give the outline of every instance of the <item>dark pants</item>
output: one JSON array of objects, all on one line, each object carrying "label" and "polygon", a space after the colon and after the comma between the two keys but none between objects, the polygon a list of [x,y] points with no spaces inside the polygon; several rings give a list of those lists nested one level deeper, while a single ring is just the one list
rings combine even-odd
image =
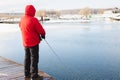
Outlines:
[{"label": "dark pants", "polygon": [[38,69],[39,55],[39,45],[35,45],[37,46],[29,47],[25,47],[25,56],[24,65],[24,69],[25,77],[32,76],[30,77],[34,78],[38,77]]}]

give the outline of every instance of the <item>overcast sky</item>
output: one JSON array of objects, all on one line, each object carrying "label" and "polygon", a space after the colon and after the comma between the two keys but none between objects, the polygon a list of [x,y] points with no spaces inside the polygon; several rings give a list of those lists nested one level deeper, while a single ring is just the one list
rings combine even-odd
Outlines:
[{"label": "overcast sky", "polygon": [[95,8],[112,8],[116,7],[120,8],[120,0],[1,0],[0,3],[0,13],[9,12],[7,13],[16,12],[24,12],[24,7],[28,4],[33,4],[37,10],[44,9],[46,10],[51,9],[55,9],[59,10],[64,9],[77,9],[86,7]]}]

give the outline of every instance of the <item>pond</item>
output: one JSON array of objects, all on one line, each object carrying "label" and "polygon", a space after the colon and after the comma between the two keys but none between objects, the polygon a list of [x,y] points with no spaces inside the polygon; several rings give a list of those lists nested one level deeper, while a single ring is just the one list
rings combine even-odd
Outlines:
[{"label": "pond", "polygon": [[[47,33],[46,38],[47,44],[43,39],[42,41],[39,46],[40,46],[40,53],[39,51],[40,56],[39,63],[39,69],[49,74],[58,80],[120,80],[120,35],[119,37],[120,31],[120,22],[112,22],[108,23],[104,22],[92,22],[90,23],[44,23],[43,25]],[[21,35],[20,30],[18,26],[18,24],[0,24],[0,56],[2,56],[8,58],[17,62],[23,64],[24,60],[24,49],[22,45]]]}]

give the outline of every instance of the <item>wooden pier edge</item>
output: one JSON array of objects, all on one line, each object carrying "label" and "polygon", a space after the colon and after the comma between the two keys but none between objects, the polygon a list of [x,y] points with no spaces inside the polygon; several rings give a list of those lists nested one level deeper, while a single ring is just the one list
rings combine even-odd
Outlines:
[{"label": "wooden pier edge", "polygon": [[[8,59],[0,56],[0,80],[25,80],[24,77],[24,67],[22,66],[25,66],[14,61]],[[56,80],[48,74],[42,71],[39,71],[39,74],[45,78],[45,80]]]}]

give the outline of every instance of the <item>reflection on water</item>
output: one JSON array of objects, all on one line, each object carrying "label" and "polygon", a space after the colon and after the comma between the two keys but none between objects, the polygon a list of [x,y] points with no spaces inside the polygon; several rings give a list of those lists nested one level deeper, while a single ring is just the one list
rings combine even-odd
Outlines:
[{"label": "reflection on water", "polygon": [[[45,41],[42,41],[40,47],[40,60],[39,69],[40,69],[48,73],[54,77],[58,80],[120,80],[120,35],[119,37],[120,31],[120,26],[119,28],[120,23],[100,23],[96,22],[98,23],[66,23],[60,24],[56,23],[52,24],[43,24],[45,29],[46,29],[47,34],[46,38],[48,42],[52,47],[60,58],[61,59],[63,63],[62,64],[53,52],[52,52],[48,46]],[[24,55],[24,51],[22,45],[21,37],[18,25],[12,24],[13,25],[7,24],[0,24],[0,45],[1,43],[0,50],[0,55],[11,59],[16,61],[20,63],[23,63]]]}]

